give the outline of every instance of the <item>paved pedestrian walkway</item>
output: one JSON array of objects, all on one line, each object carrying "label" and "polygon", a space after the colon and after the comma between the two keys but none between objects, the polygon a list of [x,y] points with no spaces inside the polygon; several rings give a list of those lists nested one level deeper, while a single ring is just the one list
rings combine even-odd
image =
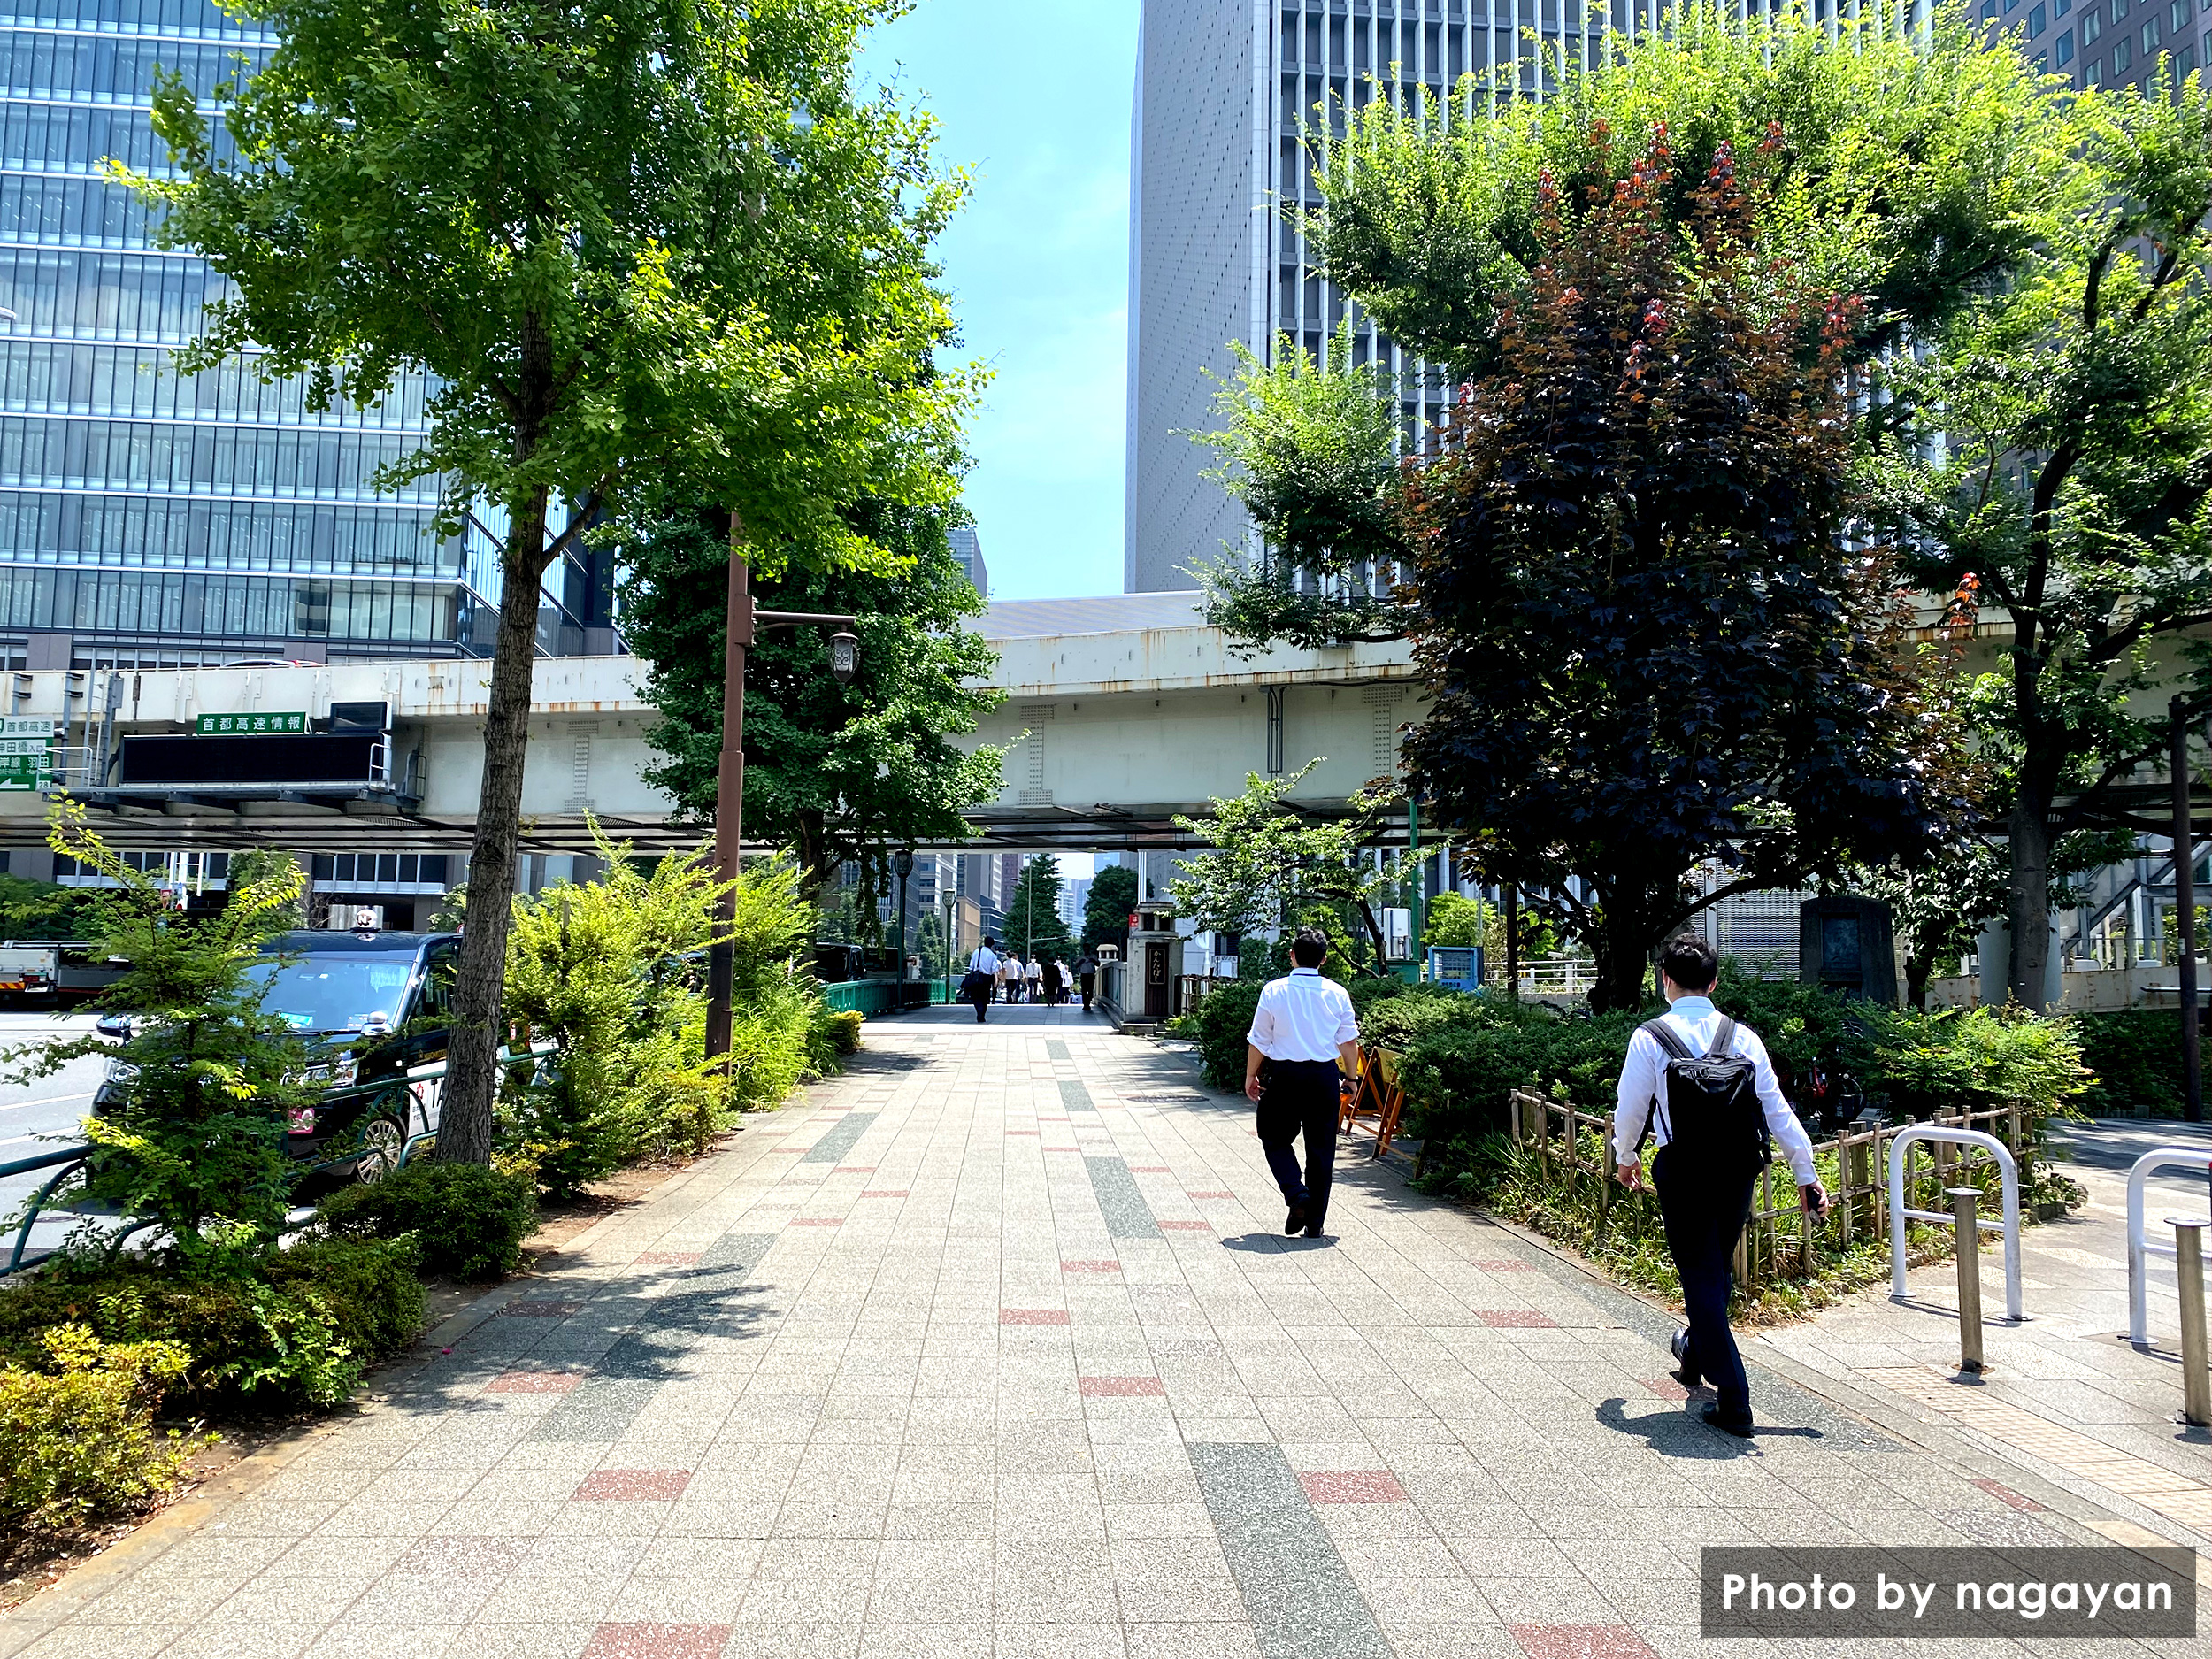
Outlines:
[{"label": "paved pedestrian walkway", "polygon": [[[2025,1229],[2022,1249],[2024,1324],[2003,1323],[2001,1258],[1993,1246],[1983,1254],[1985,1375],[1977,1379],[1958,1373],[1956,1269],[1947,1262],[1908,1274],[1906,1303],[1892,1303],[1886,1284],[1813,1321],[1766,1332],[1753,1349],[1797,1363],[1851,1399],[1899,1407],[1924,1423],[1939,1423],[2151,1530],[2179,1541],[2212,1544],[2212,1432],[2179,1424],[2182,1388],[2174,1279],[2170,1261],[2149,1273],[2150,1345],[2139,1351],[2128,1341],[2125,1194],[2127,1170],[2140,1154],[2163,1146],[2201,1147],[2212,1141],[2201,1126],[2110,1121],[2066,1126],[2063,1167],[2088,1188],[2089,1203],[2062,1220]],[[2153,1179],[2147,1191],[2147,1232],[2171,1245],[2168,1216],[2208,1212],[2205,1174],[2174,1169]]]},{"label": "paved pedestrian walkway", "polygon": [[[1182,1057],[1056,1010],[979,1027],[957,1010],[873,1025],[855,1069],[599,1226],[548,1276],[505,1289],[392,1374],[380,1398],[215,1498],[189,1504],[0,1624],[0,1658],[709,1659],[1633,1659],[1694,1651],[1700,1545],[2100,1541],[2105,1511],[1986,1456],[1939,1455],[1763,1372],[1755,1396],[1769,1427],[1749,1446],[1694,1422],[1664,1372],[1667,1321],[1509,1233],[1407,1190],[1398,1171],[1355,1159],[1339,1180],[1327,1241],[1289,1240],[1242,1102],[1201,1090]],[[2107,1640],[2098,1653],[2201,1651]]]}]

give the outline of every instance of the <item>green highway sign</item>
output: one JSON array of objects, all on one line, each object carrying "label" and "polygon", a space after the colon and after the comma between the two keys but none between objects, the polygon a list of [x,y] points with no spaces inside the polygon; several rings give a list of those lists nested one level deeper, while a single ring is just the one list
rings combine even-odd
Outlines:
[{"label": "green highway sign", "polygon": [[308,716],[303,712],[254,713],[202,713],[196,717],[195,730],[197,735],[265,734],[300,734],[309,731]]},{"label": "green highway sign", "polygon": [[53,749],[60,722],[52,717],[0,716],[0,792],[37,792],[50,786],[54,768]]}]

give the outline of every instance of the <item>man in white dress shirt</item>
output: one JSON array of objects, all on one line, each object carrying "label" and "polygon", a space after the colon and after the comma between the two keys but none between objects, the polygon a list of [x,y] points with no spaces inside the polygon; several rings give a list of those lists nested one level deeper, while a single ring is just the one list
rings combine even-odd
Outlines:
[{"label": "man in white dress shirt", "polygon": [[1617,1090],[1615,1155],[1621,1184],[1640,1191],[1644,1184],[1640,1147],[1648,1124],[1657,1148],[1652,1171],[1669,1245],[1681,1284],[1689,1328],[1673,1340],[1677,1379],[1688,1387],[1709,1380],[1718,1398],[1702,1409],[1703,1420],[1732,1434],[1747,1438],[1754,1432],[1747,1375],[1727,1319],[1732,1254],[1748,1218],[1756,1177],[1764,1162],[1745,1132],[1742,1154],[1722,1161],[1709,1153],[1693,1164],[1676,1146],[1671,1105],[1690,1103],[1670,1090],[1669,1061],[1694,1065],[1699,1057],[1747,1063],[1766,1135],[1783,1148],[1809,1211],[1824,1216],[1828,1201],[1816,1176],[1810,1141],[1780,1090],[1770,1057],[1759,1036],[1723,1016],[1709,998],[1717,973],[1717,956],[1706,941],[1687,933],[1668,942],[1658,957],[1658,981],[1671,1010],[1632,1034]]},{"label": "man in white dress shirt", "polygon": [[962,999],[973,1002],[978,1024],[986,1022],[987,1007],[995,994],[1001,965],[995,938],[987,937],[972,955],[961,990]]},{"label": "man in white dress shirt", "polygon": [[[1265,1156],[1288,1207],[1284,1233],[1321,1238],[1330,1195],[1342,1090],[1348,1088],[1359,1065],[1358,1033],[1352,1002],[1344,987],[1319,973],[1328,949],[1325,934],[1315,927],[1301,927],[1292,944],[1293,972],[1264,985],[1248,1035],[1247,1095],[1258,1105],[1258,1132]],[[1306,1142],[1302,1173],[1293,1144],[1302,1132]]]}]

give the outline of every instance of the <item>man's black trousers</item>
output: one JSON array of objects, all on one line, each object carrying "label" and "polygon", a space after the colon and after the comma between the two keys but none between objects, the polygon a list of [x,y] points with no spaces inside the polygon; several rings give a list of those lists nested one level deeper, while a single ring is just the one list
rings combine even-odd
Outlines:
[{"label": "man's black trousers", "polygon": [[[1265,1156],[1287,1204],[1305,1203],[1308,1226],[1317,1233],[1325,1216],[1331,1190],[1340,1112],[1338,1068],[1335,1061],[1265,1061],[1263,1065],[1263,1093],[1258,1106],[1257,1129]],[[1292,1145],[1302,1133],[1305,1140],[1303,1172]]]},{"label": "man's black trousers", "polygon": [[1672,1145],[1660,1148],[1654,1159],[1653,1175],[1669,1246],[1681,1284],[1689,1325],[1682,1370],[1693,1377],[1701,1377],[1716,1387],[1720,1411],[1731,1417],[1749,1412],[1747,1378],[1727,1319],[1733,1252],[1747,1222],[1756,1171],[1721,1178],[1692,1166],[1674,1167]]}]

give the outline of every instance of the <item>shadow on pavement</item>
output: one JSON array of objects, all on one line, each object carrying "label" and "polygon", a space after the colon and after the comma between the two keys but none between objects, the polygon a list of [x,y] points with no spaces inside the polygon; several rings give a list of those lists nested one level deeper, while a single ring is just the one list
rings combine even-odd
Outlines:
[{"label": "shadow on pavement", "polygon": [[[1611,1430],[1640,1438],[1659,1455],[1707,1461],[1717,1461],[1757,1455],[1756,1447],[1705,1425],[1679,1409],[1666,1409],[1632,1419],[1626,1413],[1626,1400],[1616,1397],[1601,1402],[1594,1414],[1598,1422]],[[1762,1425],[1755,1428],[1755,1439],[1794,1438],[1818,1440],[1825,1438],[1818,1428]]]},{"label": "shadow on pavement", "polygon": [[1240,1252],[1256,1253],[1272,1251],[1281,1253],[1303,1253],[1335,1248],[1340,1240],[1333,1235],[1312,1238],[1256,1232],[1223,1238],[1220,1241],[1223,1248]]}]

